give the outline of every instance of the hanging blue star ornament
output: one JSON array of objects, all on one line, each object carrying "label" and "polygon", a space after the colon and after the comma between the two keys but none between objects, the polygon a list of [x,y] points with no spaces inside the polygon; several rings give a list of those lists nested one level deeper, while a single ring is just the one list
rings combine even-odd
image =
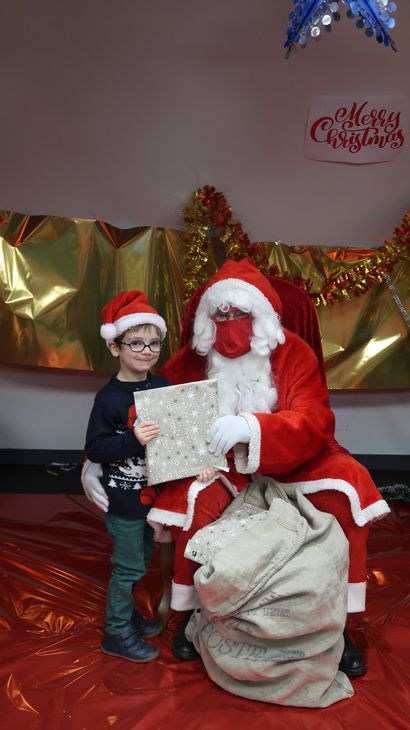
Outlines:
[{"label": "hanging blue star ornament", "polygon": [[289,16],[290,24],[287,30],[287,39],[284,46],[287,50],[286,54],[287,58],[293,49],[298,46],[305,47],[309,37],[319,41],[322,30],[330,32],[332,21],[339,21],[341,16],[339,11],[342,4],[348,6],[347,17],[356,19],[356,27],[364,30],[367,37],[375,36],[378,42],[397,50],[396,46],[389,33],[395,26],[393,15],[397,9],[396,3],[389,0],[339,0],[339,2],[331,0],[293,0],[294,7]]}]

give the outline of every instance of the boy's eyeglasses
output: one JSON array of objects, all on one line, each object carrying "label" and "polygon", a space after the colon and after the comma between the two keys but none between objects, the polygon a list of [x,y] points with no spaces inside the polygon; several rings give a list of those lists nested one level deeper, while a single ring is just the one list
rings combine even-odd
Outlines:
[{"label": "boy's eyeglasses", "polygon": [[160,340],[153,340],[147,344],[142,340],[136,339],[129,342],[119,341],[116,344],[128,346],[132,352],[137,353],[141,353],[147,348],[153,353],[159,353],[164,342]]}]

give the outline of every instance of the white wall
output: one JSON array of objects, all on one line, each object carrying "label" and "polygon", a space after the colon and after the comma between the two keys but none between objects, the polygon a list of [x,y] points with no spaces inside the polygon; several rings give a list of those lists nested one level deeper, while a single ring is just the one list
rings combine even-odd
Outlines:
[{"label": "white wall", "polygon": [[[96,390],[106,382],[107,377],[91,373],[69,372],[48,369],[0,366],[0,391],[2,395],[2,406],[0,410],[0,448],[6,449],[75,450],[83,448],[88,418]],[[353,392],[346,391],[331,393],[331,403],[336,415],[337,425],[336,436],[340,443],[354,453],[404,455],[409,453],[409,436],[410,392]]]},{"label": "white wall", "polygon": [[40,368],[0,366],[0,388],[2,404],[0,411],[0,448],[5,449],[74,450],[83,449],[88,419],[95,393],[108,379],[106,375]]},{"label": "white wall", "polygon": [[[397,28],[393,33],[400,52],[396,53],[368,39],[346,17],[317,43],[310,41],[306,49],[286,61],[283,48],[291,0],[177,0],[117,0],[72,0],[69,4],[52,0],[20,0],[2,7],[2,41],[0,45],[0,141],[2,152],[0,171],[0,209],[104,219],[120,225],[181,226],[180,210],[196,187],[209,183],[222,190],[253,240],[281,240],[290,244],[349,245],[381,245],[410,206],[408,191],[409,150],[390,163],[358,166],[322,163],[303,158],[304,127],[311,94],[363,93],[408,95],[410,2],[398,0]],[[2,448],[81,448],[92,395],[102,380],[92,374],[0,367]],[[351,409],[351,428],[337,433],[342,442],[357,453],[406,453],[409,393],[351,393],[345,396],[342,408],[339,393],[331,397],[344,426],[347,407]]]},{"label": "white wall", "polygon": [[323,163],[303,158],[304,129],[311,95],[347,93],[408,94],[410,2],[398,0],[397,27],[393,33],[399,49],[398,54],[368,38],[343,14],[342,20],[318,42],[313,42],[286,61],[283,46],[292,0],[150,0],[71,0],[68,4],[57,0],[23,0],[3,4],[0,52],[1,105],[0,126],[1,149],[0,208],[108,220],[124,225],[180,226],[180,209],[197,186],[210,183],[223,191],[253,239],[316,244],[379,244],[390,234],[409,205],[408,182],[409,149],[392,163],[365,166]]},{"label": "white wall", "polygon": [[331,404],[336,416],[336,439],[351,452],[357,454],[390,455],[409,455],[410,447],[410,391],[371,392],[367,391],[332,391],[330,399]]}]

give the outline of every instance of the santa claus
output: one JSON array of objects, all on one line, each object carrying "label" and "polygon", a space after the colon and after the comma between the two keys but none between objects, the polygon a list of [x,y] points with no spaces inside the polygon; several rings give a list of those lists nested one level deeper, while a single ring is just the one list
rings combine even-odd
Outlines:
[{"label": "santa claus", "polygon": [[[171,538],[175,545],[171,606],[180,616],[180,628],[174,639],[173,652],[181,660],[190,660],[197,656],[194,646],[186,639],[184,628],[194,607],[195,593],[193,577],[198,565],[184,556],[187,542],[197,530],[216,520],[239,491],[257,475],[269,475],[289,491],[300,490],[318,509],[334,514],[349,540],[350,554],[348,612],[362,612],[365,608],[366,578],[366,547],[369,523],[390,512],[366,469],[334,441],[334,416],[329,407],[327,389],[323,382],[314,352],[304,340],[281,326],[281,300],[270,283],[248,259],[238,262],[228,261],[203,289],[194,313],[192,339],[165,366],[162,372],[174,384],[210,378],[219,380],[220,415],[208,433],[209,451],[214,454],[227,454],[230,473],[209,472],[207,481],[186,479],[164,485],[148,516],[159,541]],[[345,647],[340,666],[349,676],[359,676],[367,670],[364,658],[345,630]],[[106,500],[92,468],[85,471],[83,482],[87,496],[102,508],[106,508]]]}]

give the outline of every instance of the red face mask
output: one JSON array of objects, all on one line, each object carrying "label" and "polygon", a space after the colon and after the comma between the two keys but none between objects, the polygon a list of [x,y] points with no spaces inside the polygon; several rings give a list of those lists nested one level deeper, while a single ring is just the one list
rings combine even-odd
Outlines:
[{"label": "red face mask", "polygon": [[230,358],[235,358],[245,354],[251,349],[250,341],[253,334],[252,324],[253,320],[252,316],[247,316],[240,319],[234,319],[217,322],[215,322],[216,328],[216,339],[213,346],[215,350],[225,357]]}]

